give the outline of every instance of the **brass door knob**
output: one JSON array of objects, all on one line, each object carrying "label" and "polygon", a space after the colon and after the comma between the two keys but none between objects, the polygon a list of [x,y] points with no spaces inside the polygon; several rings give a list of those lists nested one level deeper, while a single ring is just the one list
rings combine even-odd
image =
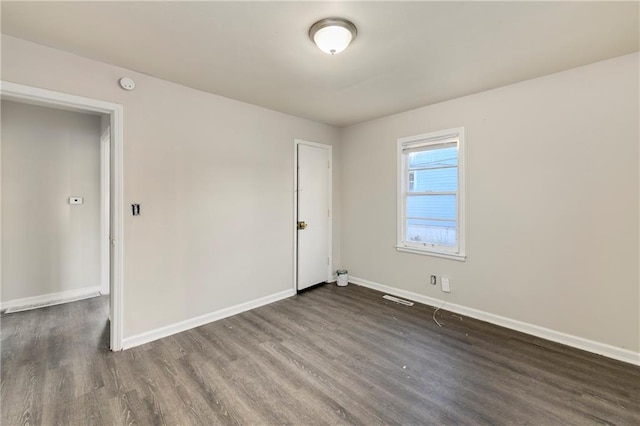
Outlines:
[{"label": "brass door knob", "polygon": [[306,222],[302,221],[298,221],[297,224],[297,229],[300,230],[304,230],[308,226]]}]

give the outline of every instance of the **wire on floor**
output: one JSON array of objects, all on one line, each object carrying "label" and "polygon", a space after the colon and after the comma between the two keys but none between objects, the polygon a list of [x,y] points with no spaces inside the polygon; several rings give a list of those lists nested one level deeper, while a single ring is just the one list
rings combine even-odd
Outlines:
[{"label": "wire on floor", "polygon": [[447,303],[446,300],[444,303],[435,310],[432,317],[435,323],[440,327],[442,327],[442,324],[436,319],[436,315],[438,311],[444,307]]}]

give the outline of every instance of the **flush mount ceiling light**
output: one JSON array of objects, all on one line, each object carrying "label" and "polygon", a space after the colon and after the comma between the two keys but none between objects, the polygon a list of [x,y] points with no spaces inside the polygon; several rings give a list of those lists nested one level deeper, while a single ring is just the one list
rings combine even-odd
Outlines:
[{"label": "flush mount ceiling light", "polygon": [[324,52],[333,55],[342,52],[355,38],[357,34],[357,29],[353,23],[343,18],[325,18],[312,25],[309,31],[309,38]]}]

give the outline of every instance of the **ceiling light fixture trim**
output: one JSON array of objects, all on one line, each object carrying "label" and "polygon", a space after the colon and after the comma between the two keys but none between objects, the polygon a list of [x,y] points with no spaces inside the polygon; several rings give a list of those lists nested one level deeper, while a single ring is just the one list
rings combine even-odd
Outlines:
[{"label": "ceiling light fixture trim", "polygon": [[339,53],[346,49],[352,41],[356,38],[357,32],[357,28],[352,22],[342,18],[332,17],[323,19],[313,24],[309,31],[309,37],[323,52],[332,55]]}]

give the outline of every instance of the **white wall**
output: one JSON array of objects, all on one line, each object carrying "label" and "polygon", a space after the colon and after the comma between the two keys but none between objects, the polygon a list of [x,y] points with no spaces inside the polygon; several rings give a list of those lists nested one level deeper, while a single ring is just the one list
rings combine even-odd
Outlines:
[{"label": "white wall", "polygon": [[[2,282],[1,301],[5,303],[13,300],[100,286],[100,116],[59,110],[12,102],[2,101],[1,107],[2,155],[1,198],[2,214]],[[68,205],[69,196],[84,196],[84,205]]]},{"label": "white wall", "polygon": [[[339,182],[339,134],[335,128],[185,87],[145,75],[3,35],[2,40],[2,80],[123,104],[124,108],[124,338],[293,288],[293,140],[297,138],[334,145],[334,182]],[[334,214],[334,266],[339,268],[339,216]],[[119,88],[117,80],[127,75],[138,83],[135,91],[127,92]],[[141,203],[141,216],[133,217],[129,209],[131,203]],[[334,210],[339,212],[340,188],[334,185]]]},{"label": "white wall", "polygon": [[[607,344],[637,352],[640,348],[639,241],[639,55],[634,54],[348,127],[342,132],[342,264],[353,276]],[[465,128],[467,170],[467,259],[465,263],[396,251],[396,138],[461,126]],[[447,296],[429,284],[429,274],[448,275],[452,281],[452,292]]]}]

